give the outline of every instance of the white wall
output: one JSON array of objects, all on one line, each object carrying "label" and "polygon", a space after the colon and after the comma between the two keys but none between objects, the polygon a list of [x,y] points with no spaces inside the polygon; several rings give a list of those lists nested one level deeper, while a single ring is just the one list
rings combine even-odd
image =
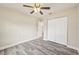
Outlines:
[{"label": "white wall", "polygon": [[[79,49],[79,45],[78,47],[79,43],[78,34],[78,20],[77,16],[78,18],[77,14],[78,12],[77,11],[77,7],[73,7],[73,8],[68,9],[58,12],[53,15],[47,18],[49,19],[46,20],[50,20],[54,18],[60,17],[64,17],[64,16],[68,17],[68,45]],[[44,34],[47,35],[47,34],[48,33]],[[46,28],[46,30],[47,30],[47,29]],[[46,36],[45,35],[45,37],[46,37]]]},{"label": "white wall", "polygon": [[18,42],[24,41],[28,41],[35,38],[37,33],[37,26],[36,28],[37,24],[37,19],[30,16],[25,15],[14,10],[4,7],[0,6],[0,48],[3,47],[8,46],[6,45],[16,44]]},{"label": "white wall", "polygon": [[[77,16],[78,14],[78,44],[79,42],[79,6],[77,10],[78,12]],[[78,46],[79,48],[79,43]]]}]

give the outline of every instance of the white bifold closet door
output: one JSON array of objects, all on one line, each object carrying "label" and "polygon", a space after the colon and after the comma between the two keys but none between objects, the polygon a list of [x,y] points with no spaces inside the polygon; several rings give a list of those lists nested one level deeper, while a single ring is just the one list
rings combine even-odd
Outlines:
[{"label": "white bifold closet door", "polygon": [[58,43],[62,44],[67,45],[67,17],[61,17],[63,18],[58,18],[50,20],[48,20],[48,40]]}]

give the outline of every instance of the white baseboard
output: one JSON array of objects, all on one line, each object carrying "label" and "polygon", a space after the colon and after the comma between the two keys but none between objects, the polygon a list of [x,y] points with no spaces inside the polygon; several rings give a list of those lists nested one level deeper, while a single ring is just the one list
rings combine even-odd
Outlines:
[{"label": "white baseboard", "polygon": [[1,50],[11,47],[18,45],[22,43],[30,41],[31,40],[35,40],[33,39],[41,38],[39,36],[34,38],[28,40],[28,41],[26,40],[19,42],[8,45],[1,47],[0,46],[0,50]]},{"label": "white baseboard", "polygon": [[79,48],[74,47],[69,45],[67,45],[67,47],[77,50],[79,54]]}]

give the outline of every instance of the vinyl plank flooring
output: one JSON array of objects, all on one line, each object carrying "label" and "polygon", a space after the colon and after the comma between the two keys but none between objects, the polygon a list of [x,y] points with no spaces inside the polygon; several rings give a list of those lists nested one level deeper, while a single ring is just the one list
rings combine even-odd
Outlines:
[{"label": "vinyl plank flooring", "polygon": [[67,47],[67,46],[53,42],[49,41],[42,40],[42,38],[37,39],[33,40],[32,40],[28,42],[23,43],[9,48],[2,50],[0,50],[0,55],[79,55],[77,51],[77,50],[72,49]]},{"label": "vinyl plank flooring", "polygon": [[0,50],[0,55],[4,55],[4,50]]},{"label": "vinyl plank flooring", "polygon": [[15,55],[16,53],[16,47],[12,47],[10,48],[4,49],[4,55]]},{"label": "vinyl plank flooring", "polygon": [[[34,44],[40,46],[44,48],[43,50],[46,49],[52,53],[59,55],[59,54],[63,54],[63,55],[67,54],[67,55],[71,54],[71,53],[71,52],[67,50],[62,48],[62,47],[57,48],[55,44],[55,46],[43,43],[43,41],[39,43],[32,41]],[[72,53],[72,54],[76,54],[74,53]],[[42,44],[41,45],[41,43],[42,43]],[[65,46],[64,45],[64,47],[65,47]],[[66,48],[67,48],[67,47],[66,46]]]},{"label": "vinyl plank flooring", "polygon": [[30,44],[27,42],[28,43],[24,43],[23,46],[25,47],[25,51],[28,52],[28,55],[39,55],[37,54],[41,55],[44,55],[44,53],[43,53],[36,47],[32,44]]}]

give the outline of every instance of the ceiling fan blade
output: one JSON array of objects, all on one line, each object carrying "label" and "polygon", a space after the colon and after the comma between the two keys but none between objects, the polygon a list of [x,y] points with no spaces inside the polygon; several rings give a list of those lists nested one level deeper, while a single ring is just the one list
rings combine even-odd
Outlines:
[{"label": "ceiling fan blade", "polygon": [[23,7],[27,7],[34,8],[31,6],[27,5],[23,5]]},{"label": "ceiling fan blade", "polygon": [[50,9],[50,7],[41,7],[41,9]]},{"label": "ceiling fan blade", "polygon": [[34,10],[30,12],[31,14],[34,13]]},{"label": "ceiling fan blade", "polygon": [[43,13],[44,12],[40,11],[40,14],[43,15]]}]

